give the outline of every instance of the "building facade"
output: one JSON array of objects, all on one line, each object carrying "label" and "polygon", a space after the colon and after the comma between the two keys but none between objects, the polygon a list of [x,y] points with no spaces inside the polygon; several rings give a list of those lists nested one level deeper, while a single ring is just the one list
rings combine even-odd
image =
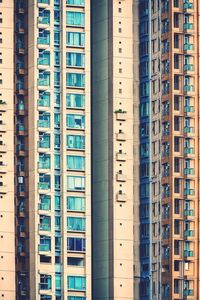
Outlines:
[{"label": "building facade", "polygon": [[16,0],[0,0],[0,258],[0,300],[35,300],[104,300],[113,299],[158,300],[200,300],[199,273],[199,115],[199,66],[200,6],[197,0]]},{"label": "building facade", "polygon": [[76,0],[32,0],[28,1],[15,1],[15,109],[15,124],[16,128],[15,143],[15,181],[16,217],[16,279],[17,299],[66,299],[71,300],[82,299],[91,299],[91,220],[90,147],[90,1]]}]

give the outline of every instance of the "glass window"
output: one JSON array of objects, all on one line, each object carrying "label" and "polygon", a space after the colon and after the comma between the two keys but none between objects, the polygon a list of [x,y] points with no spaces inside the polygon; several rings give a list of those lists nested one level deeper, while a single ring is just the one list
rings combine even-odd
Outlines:
[{"label": "glass window", "polygon": [[72,237],[68,237],[70,238],[67,238],[67,247],[68,251],[72,251],[83,252],[85,251],[85,238]]},{"label": "glass window", "polygon": [[67,73],[66,80],[67,78],[67,86],[73,87],[77,87],[81,88],[85,87],[85,74],[73,73]]},{"label": "glass window", "polygon": [[76,156],[68,155],[67,158],[67,169],[74,170],[84,170],[85,168],[85,157],[81,156]]},{"label": "glass window", "polygon": [[84,33],[74,32],[67,32],[66,35],[67,42],[67,46],[78,47],[84,47],[85,43],[85,35]]},{"label": "glass window", "polygon": [[55,284],[56,290],[61,290],[61,274],[56,273],[55,276]]},{"label": "glass window", "polygon": [[[83,6],[84,6],[85,2],[85,0],[66,0],[66,4],[74,5]],[[82,300],[81,298],[80,300]]]},{"label": "glass window", "polygon": [[84,191],[85,189],[85,177],[75,176],[67,176],[67,189],[69,190],[80,191]]},{"label": "glass window", "polygon": [[66,97],[67,107],[81,108],[85,106],[85,95],[81,94],[67,94]]},{"label": "glass window", "polygon": [[60,210],[60,196],[57,195],[56,194],[54,199],[55,201],[55,210]]},{"label": "glass window", "polygon": [[85,23],[85,14],[81,12],[79,12],[67,11],[66,15],[67,25],[74,26],[79,26],[83,27]]},{"label": "glass window", "polygon": [[60,169],[60,155],[59,154],[55,154],[54,157],[54,169]]},{"label": "glass window", "polygon": [[78,197],[70,196],[68,197],[67,198],[67,208],[68,210],[79,211],[85,211],[85,198],[81,197]]},{"label": "glass window", "polygon": [[66,60],[67,66],[74,67],[84,67],[85,65],[85,54],[81,53],[77,53],[67,52],[66,56]]},{"label": "glass window", "polygon": [[86,289],[86,278],[81,276],[68,276],[68,289],[71,290],[76,290],[85,291]]},{"label": "glass window", "polygon": [[69,114],[67,116],[67,127],[71,128],[80,129],[84,129],[85,127],[85,116],[81,115],[77,115]]},{"label": "glass window", "polygon": [[67,135],[67,148],[72,149],[85,149],[85,136],[75,135]]},{"label": "glass window", "polygon": [[85,231],[85,218],[79,217],[67,217],[67,230],[74,231]]}]

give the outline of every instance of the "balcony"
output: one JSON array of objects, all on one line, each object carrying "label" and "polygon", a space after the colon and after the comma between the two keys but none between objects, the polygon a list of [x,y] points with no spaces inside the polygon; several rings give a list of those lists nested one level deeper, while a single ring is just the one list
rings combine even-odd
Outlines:
[{"label": "balcony", "polygon": [[184,289],[183,294],[185,296],[193,296],[194,294],[194,290],[192,289],[186,289],[188,290]]},{"label": "balcony", "polygon": [[47,58],[38,58],[37,62],[38,66],[38,69],[44,70],[49,68],[50,64],[49,59]]},{"label": "balcony", "polygon": [[194,210],[192,209],[185,209],[184,212],[184,216],[192,216],[190,217],[194,216]]},{"label": "balcony", "polygon": [[38,103],[37,101],[38,107],[43,108],[49,108],[50,106],[50,98],[49,97],[47,98],[38,99]]},{"label": "balcony", "polygon": [[187,195],[194,196],[195,194],[195,190],[190,188],[185,188],[184,191],[184,195],[187,196]]},{"label": "balcony", "polygon": [[37,20],[38,28],[44,29],[49,27],[50,25],[50,18],[48,17],[40,16],[40,18],[39,16]]},{"label": "balcony", "polygon": [[25,93],[25,88],[23,83],[17,83],[16,86],[16,91],[17,95],[24,95]]},{"label": "balcony", "polygon": [[39,182],[38,185],[38,189],[44,191],[49,191],[50,189],[50,183],[48,182]]},{"label": "balcony", "polygon": [[16,25],[16,29],[17,33],[22,34],[26,33],[25,32],[24,25],[24,23],[20,21],[21,22],[17,22]]},{"label": "balcony", "polygon": [[43,90],[43,91],[48,89],[50,85],[50,83],[48,79],[45,79],[41,78],[40,80],[40,78],[37,80],[38,90]]},{"label": "balcony", "polygon": [[184,107],[184,112],[188,113],[192,112],[191,113],[195,112],[195,110],[194,106],[188,106],[190,105]]},{"label": "balcony", "polygon": [[38,48],[41,49],[47,49],[49,47],[50,43],[50,39],[47,37],[38,37],[37,42]]},{"label": "balcony", "polygon": [[18,54],[24,54],[25,52],[25,47],[24,43],[21,42],[17,42],[16,45],[16,49]]},{"label": "balcony", "polygon": [[25,134],[25,126],[22,124],[17,124],[17,134],[21,136],[24,136]]},{"label": "balcony", "polygon": [[24,75],[25,73],[25,67],[24,63],[20,62],[21,63],[17,63],[16,66],[16,70],[18,75]]},{"label": "balcony", "polygon": [[46,120],[38,120],[38,128],[45,129],[49,129],[50,127],[50,121]]},{"label": "balcony", "polygon": [[46,211],[50,211],[51,209],[51,203],[50,202],[48,203],[39,203],[38,205],[38,209],[41,210]]},{"label": "balcony", "polygon": [[39,224],[38,226],[38,230],[43,231],[51,231],[51,227],[50,224]]},{"label": "balcony", "polygon": [[184,92],[188,92],[186,93],[190,92],[194,92],[195,90],[193,85],[184,85]]},{"label": "balcony", "polygon": [[184,171],[184,175],[194,175],[195,171],[194,173],[194,168],[185,168]]},{"label": "balcony", "polygon": [[190,237],[194,237],[194,230],[184,230],[184,236],[185,238]]},{"label": "balcony", "polygon": [[194,127],[190,126],[185,126],[183,130],[185,134],[186,133],[194,133]]},{"label": "balcony", "polygon": [[185,23],[183,24],[183,28],[184,32],[186,30],[193,30],[194,28],[194,24],[192,23]]},{"label": "balcony", "polygon": [[45,170],[49,170],[50,168],[50,162],[38,162],[38,169]]},{"label": "balcony", "polygon": [[194,147],[185,147],[184,150],[184,154],[195,154]]},{"label": "balcony", "polygon": [[50,246],[51,245],[45,244],[39,244],[38,247],[38,251],[43,252],[50,252],[51,251]]},{"label": "balcony", "polygon": [[25,246],[21,245],[18,245],[17,250],[17,252],[19,256],[23,256],[24,258],[25,254]]},{"label": "balcony", "polygon": [[190,51],[194,50],[194,44],[189,43],[185,43],[183,47],[183,50],[186,51]]},{"label": "balcony", "polygon": [[45,149],[49,149],[50,147],[50,141],[39,141],[38,144],[38,148]]},{"label": "balcony", "polygon": [[117,192],[116,199],[118,202],[126,202],[127,198],[126,194],[121,192],[119,192],[118,194]]},{"label": "balcony", "polygon": [[19,2],[18,4],[17,2],[16,9],[17,13],[20,14],[24,14],[25,12],[25,6],[23,2]]},{"label": "balcony", "polygon": [[25,145],[23,144],[17,144],[16,148],[17,152],[17,155],[20,156],[25,156]]},{"label": "balcony", "polygon": [[190,1],[185,1],[185,3],[183,5],[184,10],[193,9],[193,3],[188,2]]},{"label": "balcony", "polygon": [[38,7],[41,8],[47,8],[49,6],[50,2],[50,0],[37,0]]},{"label": "balcony", "polygon": [[184,64],[183,69],[185,71],[194,71],[194,65],[192,64]]},{"label": "balcony", "polygon": [[25,106],[23,102],[19,102],[21,103],[17,103],[17,114],[22,116],[25,115]]},{"label": "balcony", "polygon": [[26,236],[25,230],[25,226],[23,225],[18,225],[17,232],[18,232],[18,236],[22,238],[25,238]]},{"label": "balcony", "polygon": [[194,255],[194,251],[188,250],[184,250],[184,257],[193,257]]}]

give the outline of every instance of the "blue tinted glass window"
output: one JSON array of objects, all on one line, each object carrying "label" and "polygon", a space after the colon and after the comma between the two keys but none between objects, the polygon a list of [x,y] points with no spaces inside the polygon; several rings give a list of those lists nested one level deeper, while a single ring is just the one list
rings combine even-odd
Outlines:
[{"label": "blue tinted glass window", "polygon": [[67,169],[72,170],[84,170],[85,168],[85,157],[81,156],[77,156],[69,155],[67,157]]},{"label": "blue tinted glass window", "polygon": [[75,94],[69,93],[71,94],[67,94],[66,98],[67,102],[67,107],[70,107],[81,108],[85,106],[85,95],[81,94]]},{"label": "blue tinted glass window", "polygon": [[85,74],[73,73],[67,73],[67,86],[72,87],[81,87],[79,88],[85,87]]},{"label": "blue tinted glass window", "polygon": [[68,289],[71,290],[76,290],[85,291],[86,289],[86,278],[81,276],[68,276]]},{"label": "blue tinted glass window", "polygon": [[73,5],[84,6],[85,2],[85,0],[66,0],[66,4],[67,4]]},{"label": "blue tinted glass window", "polygon": [[80,197],[71,196],[67,197],[67,208],[68,210],[79,211],[85,211],[85,198],[81,197]]},{"label": "blue tinted glass window", "polygon": [[74,67],[84,67],[85,65],[85,54],[81,53],[74,53],[68,52],[66,56],[67,56],[66,58],[67,66]]},{"label": "blue tinted glass window", "polygon": [[67,189],[69,190],[80,191],[84,191],[85,189],[85,177],[77,176],[67,176]]},{"label": "blue tinted glass window", "polygon": [[85,14],[81,12],[79,12],[67,11],[66,15],[67,25],[72,26],[82,26],[80,27],[84,26],[85,22]]},{"label": "blue tinted glass window", "polygon": [[66,34],[67,46],[80,47],[84,47],[85,43],[85,35],[84,33],[74,32],[67,32]]},{"label": "blue tinted glass window", "polygon": [[75,135],[67,135],[67,148],[78,149],[85,149],[85,136]]},{"label": "blue tinted glass window", "polygon": [[85,218],[77,217],[68,217],[67,220],[67,230],[74,231],[85,231]]},{"label": "blue tinted glass window", "polygon": [[71,237],[69,238],[67,238],[67,247],[68,251],[75,251],[84,252],[85,250],[85,238],[81,238]]},{"label": "blue tinted glass window", "polygon": [[67,116],[67,127],[71,128],[80,129],[84,129],[85,127],[85,116],[81,115],[77,115],[69,114]]}]

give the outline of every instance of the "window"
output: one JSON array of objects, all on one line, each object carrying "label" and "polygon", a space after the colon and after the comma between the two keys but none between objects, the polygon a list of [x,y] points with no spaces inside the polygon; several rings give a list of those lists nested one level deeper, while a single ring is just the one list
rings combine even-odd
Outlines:
[{"label": "window", "polygon": [[174,48],[177,48],[175,49],[179,48],[179,35],[178,34],[174,34]]},{"label": "window", "polygon": [[75,176],[67,176],[67,189],[69,190],[80,191],[84,191],[85,189],[85,177]]},{"label": "window", "polygon": [[67,32],[66,36],[67,42],[67,46],[78,47],[84,47],[85,43],[85,35],[84,33],[74,32]]},{"label": "window", "polygon": [[67,158],[67,169],[72,170],[79,170],[83,171],[85,168],[85,157],[81,156],[76,156],[68,155]]},{"label": "window", "polygon": [[72,87],[76,87],[81,88],[85,87],[85,74],[73,73],[67,73],[67,81],[66,79],[67,86]]},{"label": "window", "polygon": [[140,109],[140,113],[141,117],[145,117],[149,116],[149,103],[147,102],[143,103],[142,102]]},{"label": "window", "polygon": [[68,276],[68,289],[71,290],[85,291],[86,289],[86,278],[81,276]]},{"label": "window", "polygon": [[179,220],[175,220],[174,223],[174,234],[178,234],[176,235],[180,234],[180,221]]},{"label": "window", "polygon": [[67,126],[68,128],[83,129],[85,128],[85,116],[81,115],[76,115],[68,114],[67,117]]},{"label": "window", "polygon": [[72,237],[68,237],[70,238],[67,238],[67,250],[70,251],[85,252],[85,238]]},{"label": "window", "polygon": [[85,260],[84,258],[74,257],[68,257],[67,260],[67,265],[73,266],[77,266],[80,267],[85,265]]},{"label": "window", "polygon": [[79,12],[67,11],[66,16],[67,21],[67,25],[72,26],[79,26],[83,27],[85,22],[85,14],[81,12]]},{"label": "window", "polygon": [[179,152],[180,150],[180,141],[179,143],[180,139],[179,137],[174,137],[174,150],[175,152]]},{"label": "window", "polygon": [[67,94],[66,98],[67,102],[67,107],[82,108],[85,106],[85,95],[83,94]]},{"label": "window", "polygon": [[80,197],[71,196],[67,197],[67,208],[68,210],[77,211],[85,211],[85,198],[81,197]]},{"label": "window", "polygon": [[[84,6],[85,2],[85,0],[67,0],[66,3],[67,4],[71,5]],[[80,300],[82,300],[81,298]]]},{"label": "window", "polygon": [[85,231],[85,218],[79,217],[68,217],[67,220],[67,230],[72,231]]},{"label": "window", "polygon": [[178,54],[174,54],[174,67],[175,69],[179,69],[179,55]]},{"label": "window", "polygon": [[86,297],[74,296],[68,296],[67,300],[86,300]]},{"label": "window", "polygon": [[66,56],[67,56],[66,58],[67,66],[74,67],[84,67],[85,65],[85,54],[81,53],[75,53],[67,52]]},{"label": "window", "polygon": [[40,277],[40,289],[43,290],[51,290],[51,275],[41,274]]},{"label": "window", "polygon": [[67,148],[70,149],[85,149],[85,136],[75,135],[67,135]]}]

